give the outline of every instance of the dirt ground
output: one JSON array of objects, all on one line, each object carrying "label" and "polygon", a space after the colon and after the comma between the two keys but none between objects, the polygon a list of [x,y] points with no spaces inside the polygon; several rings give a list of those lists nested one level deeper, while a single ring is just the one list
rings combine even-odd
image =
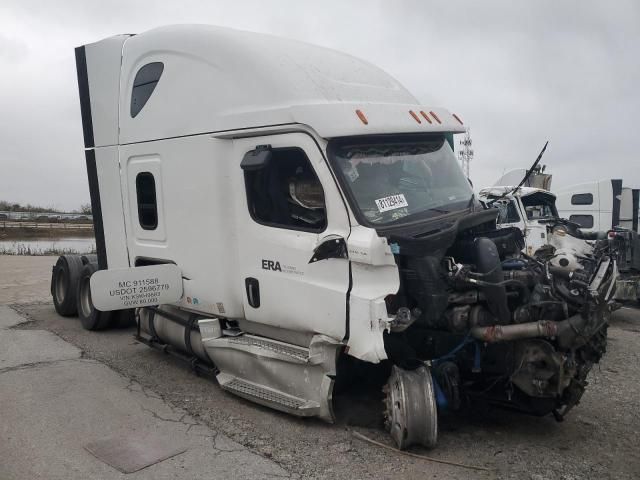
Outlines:
[{"label": "dirt ground", "polygon": [[94,232],[92,224],[72,223],[67,224],[57,223],[47,223],[43,224],[30,222],[25,224],[24,222],[0,222],[0,240],[17,240],[61,238],[72,237],[94,237]]},{"label": "dirt ground", "polygon": [[590,375],[590,384],[581,402],[561,424],[551,417],[535,418],[496,409],[472,410],[455,418],[441,418],[438,447],[430,451],[418,448],[410,451],[443,459],[491,468],[490,472],[470,470],[430,462],[389,451],[354,438],[354,430],[386,444],[391,444],[378,415],[380,399],[368,392],[337,398],[339,422],[332,426],[313,419],[299,419],[258,406],[224,392],[212,381],[196,376],[178,360],[140,344],[133,337],[133,328],[96,333],[84,331],[76,318],[62,318],[55,313],[48,292],[50,271],[55,259],[51,257],[0,257],[0,304],[10,304],[33,320],[24,327],[49,330],[81,349],[85,356],[102,362],[203,422],[303,478],[457,479],[476,478],[525,479],[640,479],[640,310],[623,308],[614,314],[609,332],[608,353]]}]

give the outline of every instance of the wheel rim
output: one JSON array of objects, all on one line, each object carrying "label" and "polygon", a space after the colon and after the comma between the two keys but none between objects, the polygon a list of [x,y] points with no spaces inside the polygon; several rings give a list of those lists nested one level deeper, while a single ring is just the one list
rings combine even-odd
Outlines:
[{"label": "wheel rim", "polygon": [[62,268],[58,268],[56,272],[55,293],[58,304],[63,303],[66,297],[67,289],[67,283],[68,277],[66,269]]},{"label": "wheel rim", "polygon": [[437,439],[437,407],[430,369],[425,365],[415,370],[404,370],[394,366],[388,382],[385,386],[386,397],[385,402],[386,409],[385,414],[387,428],[399,448],[404,449],[411,445],[418,444],[428,447],[435,446]]},{"label": "wheel rim", "polygon": [[90,316],[92,312],[93,308],[91,297],[90,286],[90,278],[91,277],[87,276],[81,279],[80,288],[80,307],[82,316],[86,318]]}]

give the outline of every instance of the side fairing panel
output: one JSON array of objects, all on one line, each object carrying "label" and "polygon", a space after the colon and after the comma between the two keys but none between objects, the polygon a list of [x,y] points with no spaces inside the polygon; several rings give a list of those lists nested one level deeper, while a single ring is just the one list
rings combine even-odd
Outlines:
[{"label": "side fairing panel", "polygon": [[[122,48],[129,35],[118,35],[77,48],[76,55],[78,61],[84,60],[86,66],[78,65],[79,80],[81,85],[85,80],[88,87],[88,104],[90,108],[89,112],[83,111],[83,117],[89,114],[93,140],[93,144],[86,144],[85,148],[114,145],[118,145],[118,117],[120,68],[121,64]],[[87,123],[88,119],[83,118],[83,122]],[[86,80],[79,77],[86,75]]]},{"label": "side fairing panel", "polygon": [[633,190],[628,187],[623,187],[622,189],[620,209],[620,215],[619,226],[626,228],[631,230],[634,229],[634,205]]},{"label": "side fairing panel", "polygon": [[[122,199],[120,183],[120,170],[118,154],[118,147],[108,147],[96,148],[93,152],[95,156],[95,166],[99,188],[99,193],[102,227],[104,234],[104,246],[108,268],[124,268],[129,267],[123,211]],[[94,223],[98,221],[94,205]],[[97,245],[98,251],[101,246]],[[96,234],[97,244],[98,239]]]}]

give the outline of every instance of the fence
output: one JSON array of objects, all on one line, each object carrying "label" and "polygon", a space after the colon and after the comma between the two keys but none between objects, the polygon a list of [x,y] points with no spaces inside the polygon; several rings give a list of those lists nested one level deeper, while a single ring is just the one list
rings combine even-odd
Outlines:
[{"label": "fence", "polygon": [[31,229],[54,229],[77,230],[93,230],[93,223],[65,223],[61,222],[59,223],[41,222],[19,221],[10,221],[0,220],[0,229],[10,229],[14,228]]},{"label": "fence", "polygon": [[0,211],[0,221],[38,221],[38,223],[44,222],[61,221],[85,221],[89,223],[93,222],[91,214],[75,213],[42,212],[8,211]]}]

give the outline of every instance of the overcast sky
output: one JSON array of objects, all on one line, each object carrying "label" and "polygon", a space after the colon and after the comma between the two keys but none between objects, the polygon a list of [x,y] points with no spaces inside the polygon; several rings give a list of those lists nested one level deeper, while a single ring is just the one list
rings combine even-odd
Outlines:
[{"label": "overcast sky", "polygon": [[470,173],[476,187],[490,185],[507,169],[529,167],[547,138],[551,142],[544,158],[557,186],[605,178],[623,178],[626,185],[640,186],[640,142],[637,125],[640,109],[640,1],[424,1],[228,1],[224,2],[185,0],[160,1],[110,0],[0,0],[0,199],[70,209],[89,201],[73,48],[118,33],[136,33],[170,23],[204,23],[285,36],[341,50],[377,64],[404,84],[424,104],[444,107],[458,114],[470,126],[475,154]]}]

